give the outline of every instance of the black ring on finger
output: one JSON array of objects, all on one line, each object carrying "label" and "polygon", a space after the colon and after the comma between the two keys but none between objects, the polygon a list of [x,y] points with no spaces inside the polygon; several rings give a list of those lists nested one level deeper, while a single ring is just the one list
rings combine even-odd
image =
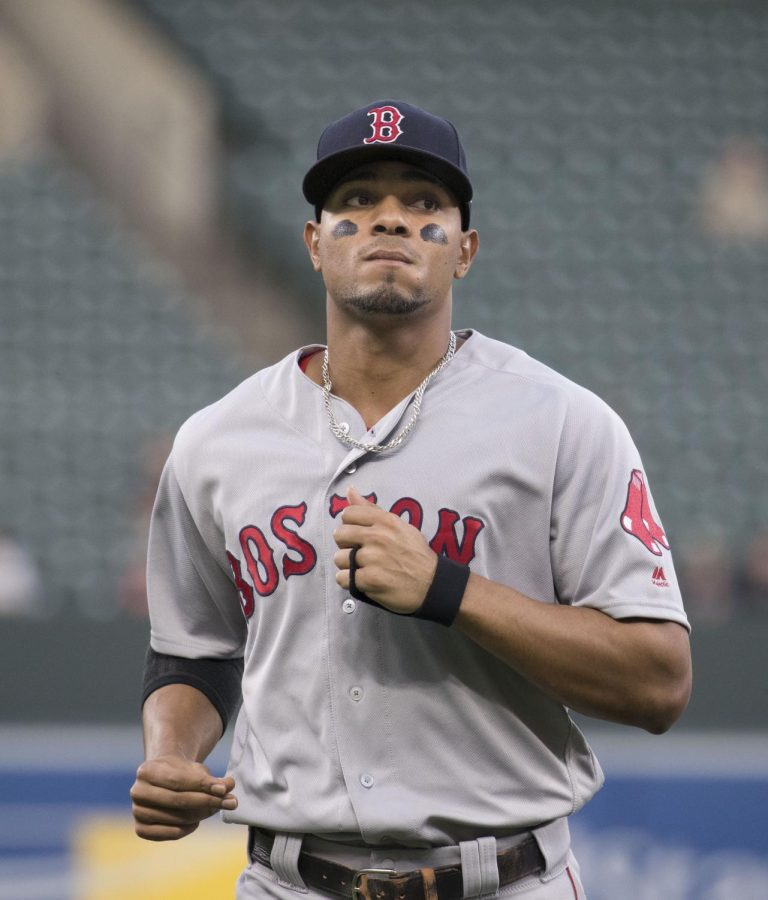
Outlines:
[{"label": "black ring on finger", "polygon": [[357,588],[356,581],[356,574],[358,567],[356,560],[356,555],[361,547],[355,547],[350,550],[349,583],[349,592],[352,597],[356,599],[378,607],[379,605],[361,590]]},{"label": "black ring on finger", "polygon": [[355,580],[357,568],[356,559],[356,554],[359,547],[354,547],[350,549],[349,568],[349,589],[351,596],[359,599]]}]

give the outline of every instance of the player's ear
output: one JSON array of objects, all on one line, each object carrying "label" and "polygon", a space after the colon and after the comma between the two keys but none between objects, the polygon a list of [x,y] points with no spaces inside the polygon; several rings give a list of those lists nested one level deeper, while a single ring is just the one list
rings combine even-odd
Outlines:
[{"label": "player's ear", "polygon": [[313,268],[316,272],[320,272],[321,268],[318,251],[319,235],[319,230],[320,226],[317,221],[311,220],[304,225],[304,242],[307,247]]},{"label": "player's ear", "polygon": [[474,229],[470,229],[461,233],[459,258],[454,273],[454,277],[458,279],[465,277],[471,266],[479,247],[479,237],[478,232]]}]

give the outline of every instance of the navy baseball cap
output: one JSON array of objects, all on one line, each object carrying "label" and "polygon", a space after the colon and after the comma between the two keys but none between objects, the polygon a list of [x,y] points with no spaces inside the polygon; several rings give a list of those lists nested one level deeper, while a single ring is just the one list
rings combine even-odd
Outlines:
[{"label": "navy baseball cap", "polygon": [[371,103],[333,122],[325,128],[318,142],[317,161],[308,171],[303,182],[303,193],[308,202],[314,205],[318,222],[325,199],[341,177],[351,170],[373,160],[403,160],[423,169],[438,178],[455,196],[461,212],[462,230],[469,228],[472,187],[468,174],[465,154],[457,130],[452,123],[405,102],[393,100],[380,100]]}]

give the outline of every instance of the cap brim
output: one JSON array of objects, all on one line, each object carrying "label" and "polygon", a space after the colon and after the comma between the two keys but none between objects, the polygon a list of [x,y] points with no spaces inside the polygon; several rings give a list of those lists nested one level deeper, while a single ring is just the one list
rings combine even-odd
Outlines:
[{"label": "cap brim", "polygon": [[316,206],[321,206],[339,180],[350,171],[374,160],[402,160],[423,169],[438,178],[452,193],[460,205],[467,205],[472,200],[472,186],[466,175],[452,163],[438,156],[416,149],[401,145],[376,144],[363,147],[353,147],[328,156],[315,164],[307,173],[303,182],[303,193],[308,202]]}]

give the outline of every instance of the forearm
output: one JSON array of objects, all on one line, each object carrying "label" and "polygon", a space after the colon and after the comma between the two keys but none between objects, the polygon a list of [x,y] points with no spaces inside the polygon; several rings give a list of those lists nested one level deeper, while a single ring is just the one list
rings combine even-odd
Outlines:
[{"label": "forearm", "polygon": [[186,684],[173,683],[159,688],[147,696],[143,711],[145,760],[139,767],[131,790],[132,808],[137,836],[145,839],[160,841],[179,839],[193,832],[202,820],[223,809],[232,810],[238,805],[232,792],[236,784],[230,776],[219,778],[212,775],[203,762],[222,735],[222,720],[215,707],[202,692]]},{"label": "forearm", "polygon": [[[590,716],[639,726],[656,733],[667,730],[684,710],[690,691],[690,652],[686,630],[674,622],[642,620],[618,621],[597,610],[535,601],[506,586],[471,573],[454,625],[561,704]],[[342,524],[333,534],[339,550],[334,557],[339,585],[349,591],[351,548],[356,548],[356,586],[376,602],[395,613],[410,614],[418,608],[435,573],[435,554],[418,530],[398,517],[366,501],[355,489],[348,491],[349,506],[342,512]]]},{"label": "forearm", "polygon": [[201,762],[208,756],[222,735],[222,720],[217,710],[202,692],[186,684],[169,684],[158,689],[149,695],[143,707],[143,722],[145,759],[152,759],[167,755],[180,756],[190,760]]},{"label": "forearm", "polygon": [[619,723],[637,725],[655,733],[667,730],[681,714],[690,696],[691,669],[687,632],[675,623],[640,620],[618,621],[595,609],[537,602],[507,587],[472,574],[455,624],[471,638],[502,660],[550,696],[577,712]]}]

